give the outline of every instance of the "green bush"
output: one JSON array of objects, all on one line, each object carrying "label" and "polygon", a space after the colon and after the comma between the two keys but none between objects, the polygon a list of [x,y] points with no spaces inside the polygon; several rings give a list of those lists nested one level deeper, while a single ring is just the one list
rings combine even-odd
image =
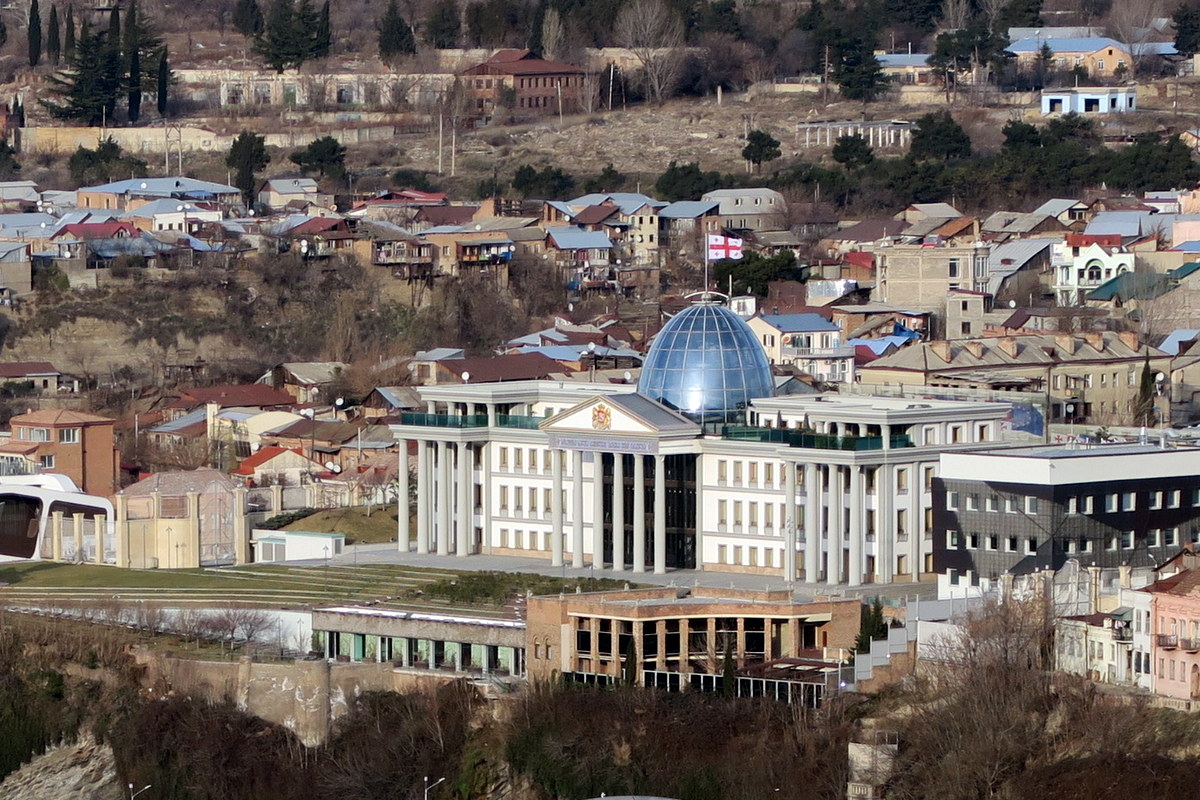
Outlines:
[{"label": "green bush", "polygon": [[256,527],[260,529],[275,530],[281,529],[294,522],[308,517],[316,513],[318,509],[308,507],[286,512],[271,517],[258,524]]}]

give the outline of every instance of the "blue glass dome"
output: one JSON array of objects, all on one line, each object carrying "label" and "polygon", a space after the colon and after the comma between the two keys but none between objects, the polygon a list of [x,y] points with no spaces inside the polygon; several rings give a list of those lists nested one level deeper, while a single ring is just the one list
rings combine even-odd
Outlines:
[{"label": "blue glass dome", "polygon": [[763,348],[745,321],[724,306],[701,302],[684,310],[669,321],[658,334],[645,359],[638,385],[639,393],[675,409],[700,422],[734,422],[740,420],[750,399],[773,396],[773,380],[769,362]]}]

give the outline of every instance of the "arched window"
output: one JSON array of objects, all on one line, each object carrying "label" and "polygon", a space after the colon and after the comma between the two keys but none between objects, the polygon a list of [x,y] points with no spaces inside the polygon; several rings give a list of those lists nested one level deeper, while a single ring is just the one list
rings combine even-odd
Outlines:
[{"label": "arched window", "polygon": [[1101,265],[1097,262],[1090,262],[1087,266],[1087,277],[1089,281],[1099,281],[1101,278]]}]

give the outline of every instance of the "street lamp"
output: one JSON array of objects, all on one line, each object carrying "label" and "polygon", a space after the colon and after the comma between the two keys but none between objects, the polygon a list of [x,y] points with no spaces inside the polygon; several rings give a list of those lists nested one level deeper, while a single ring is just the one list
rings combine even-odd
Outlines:
[{"label": "street lamp", "polygon": [[432,784],[429,783],[428,775],[423,778],[424,784],[424,800],[428,800],[430,791],[445,780],[445,777],[440,778]]},{"label": "street lamp", "polygon": [[130,783],[128,785],[128,790],[130,794],[130,800],[133,800],[148,789],[152,788],[152,785],[147,785],[139,789],[135,793],[134,788],[134,784]]}]

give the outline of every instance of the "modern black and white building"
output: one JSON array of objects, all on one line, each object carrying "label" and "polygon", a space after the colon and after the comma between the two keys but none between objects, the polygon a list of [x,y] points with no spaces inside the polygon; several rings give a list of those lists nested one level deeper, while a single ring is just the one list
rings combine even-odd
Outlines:
[{"label": "modern black and white building", "polygon": [[933,481],[934,568],[939,572],[970,572],[987,579],[1061,568],[1071,559],[1081,566],[1115,570],[1121,567],[1152,567],[1173,557],[1184,543],[1200,541],[1200,448],[1132,443],[1049,445],[976,452],[945,453],[941,456],[939,474]]}]

